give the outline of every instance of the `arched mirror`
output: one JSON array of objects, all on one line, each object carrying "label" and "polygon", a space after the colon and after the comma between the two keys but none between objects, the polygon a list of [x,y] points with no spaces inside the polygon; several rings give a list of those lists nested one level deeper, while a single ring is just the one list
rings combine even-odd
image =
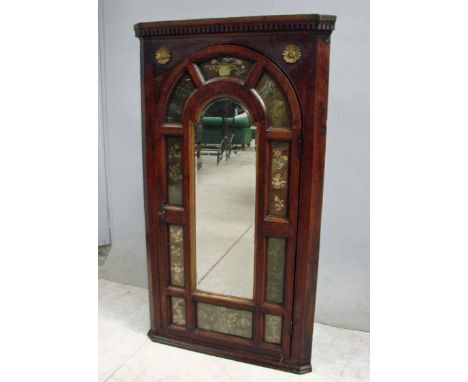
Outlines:
[{"label": "arched mirror", "polygon": [[196,160],[193,164],[196,176],[195,199],[196,233],[196,269],[198,290],[232,296],[253,299],[255,219],[256,161],[255,127],[247,109],[234,99],[226,97],[214,100],[203,110],[196,126]]}]

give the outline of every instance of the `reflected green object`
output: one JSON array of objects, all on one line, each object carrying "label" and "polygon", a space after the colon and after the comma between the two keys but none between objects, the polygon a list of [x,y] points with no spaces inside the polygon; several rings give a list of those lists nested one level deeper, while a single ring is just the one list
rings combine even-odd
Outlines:
[{"label": "reflected green object", "polygon": [[241,105],[234,99],[229,98],[227,99],[219,99],[210,104],[204,112],[201,119],[201,123],[203,127],[202,140],[202,144],[220,144],[226,135],[228,142],[234,134],[232,144],[242,145],[244,147],[251,144],[253,137],[253,132],[251,129],[251,123],[249,115]]},{"label": "reflected green object", "polygon": [[252,338],[252,313],[248,311],[234,309],[202,303],[197,303],[197,319],[199,328],[232,335],[248,338]]},{"label": "reflected green object", "polygon": [[281,344],[281,331],[282,317],[274,315],[267,314],[265,315],[264,332],[264,338],[265,342],[268,342],[277,344]]},{"label": "reflected green object", "polygon": [[[246,112],[240,114],[233,117],[229,117],[225,118],[227,127],[232,128],[246,128],[250,127],[250,118]],[[202,117],[202,123],[204,127],[223,127],[223,117]]]},{"label": "reflected green object", "polygon": [[[234,134],[233,144],[248,145],[253,138],[252,130],[250,128],[250,120],[246,112],[237,116],[226,118],[227,130],[227,135],[229,139]],[[220,117],[202,117],[203,133],[203,144],[219,144],[223,138],[223,119]]]},{"label": "reflected green object", "polygon": [[268,74],[264,73],[255,89],[262,99],[266,107],[271,126],[278,128],[291,128],[291,126],[288,106],[286,98],[282,91],[276,83],[274,79]]},{"label": "reflected green object", "polygon": [[166,122],[173,123],[182,123],[182,115],[185,104],[188,98],[195,89],[195,87],[189,75],[185,74],[180,80],[177,85],[171,97],[167,112]]},{"label": "reflected green object", "polygon": [[234,57],[224,56],[216,57],[209,60],[201,63],[199,66],[206,80],[209,80],[216,77],[231,77],[238,78],[242,80],[245,80],[253,64],[249,61],[242,59]]},{"label": "reflected green object", "polygon": [[268,240],[267,274],[266,301],[276,303],[282,303],[283,301],[284,268],[285,260],[286,239],[269,237]]},{"label": "reflected green object", "polygon": [[172,313],[172,323],[178,325],[184,326],[185,324],[185,302],[183,298],[176,297],[172,297],[171,299]]}]

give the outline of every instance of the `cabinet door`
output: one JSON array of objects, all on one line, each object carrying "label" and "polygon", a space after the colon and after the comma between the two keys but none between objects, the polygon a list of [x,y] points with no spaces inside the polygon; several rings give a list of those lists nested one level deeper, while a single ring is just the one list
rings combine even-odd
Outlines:
[{"label": "cabinet door", "polygon": [[297,98],[291,84],[277,66],[260,54],[240,46],[218,45],[195,52],[172,70],[162,87],[154,117],[156,180],[154,184],[157,210],[158,278],[161,335],[208,349],[212,347],[244,352],[248,357],[260,354],[278,360],[288,356],[290,351],[298,204],[299,158],[301,123]]}]

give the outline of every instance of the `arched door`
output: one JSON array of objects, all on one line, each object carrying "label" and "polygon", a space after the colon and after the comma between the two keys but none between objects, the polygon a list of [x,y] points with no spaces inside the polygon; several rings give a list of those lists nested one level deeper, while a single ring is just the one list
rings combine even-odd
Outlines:
[{"label": "arched door", "polygon": [[[162,332],[165,338],[209,352],[212,347],[245,356],[262,354],[273,363],[288,357],[290,351],[297,227],[301,124],[299,105],[296,95],[287,78],[275,64],[257,52],[237,45],[217,45],[194,52],[173,69],[162,87],[154,118],[156,178],[157,220],[158,265],[160,270],[158,303],[160,315],[156,321],[160,327],[160,333],[153,333],[160,341]],[[249,119],[249,129],[256,132],[250,148],[255,158],[255,194],[252,256],[253,286],[251,296],[237,296],[203,290],[197,282],[196,185],[197,129],[208,106],[221,99],[229,99],[242,107]],[[218,153],[233,148],[228,146],[235,137],[224,135],[219,143]],[[228,159],[235,165],[236,156]],[[213,234],[217,227],[211,227]]]}]

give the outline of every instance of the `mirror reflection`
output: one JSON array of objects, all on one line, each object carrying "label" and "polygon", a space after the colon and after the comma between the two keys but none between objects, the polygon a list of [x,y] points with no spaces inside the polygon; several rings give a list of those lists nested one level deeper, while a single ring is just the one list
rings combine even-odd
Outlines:
[{"label": "mirror reflection", "polygon": [[205,108],[196,127],[195,141],[195,158],[194,162],[196,178],[195,194],[196,198],[196,245],[197,289],[210,292],[253,299],[255,208],[256,168],[255,128],[247,110],[238,102],[231,98],[222,98],[214,101]]}]

